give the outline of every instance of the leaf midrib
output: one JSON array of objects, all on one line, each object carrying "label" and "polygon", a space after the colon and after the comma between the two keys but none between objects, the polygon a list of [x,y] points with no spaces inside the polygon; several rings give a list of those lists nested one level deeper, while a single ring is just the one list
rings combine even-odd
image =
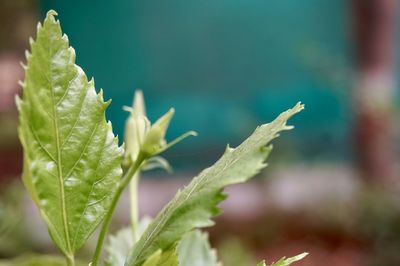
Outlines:
[{"label": "leaf midrib", "polygon": [[[154,240],[153,236],[159,234],[160,228],[162,228],[168,220],[168,219],[174,211],[182,206],[191,196],[195,191],[200,191],[202,187],[199,189],[197,188],[201,185],[203,185],[208,182],[208,178],[204,177],[204,179],[199,179],[198,182],[194,183],[193,187],[186,195],[182,195],[182,198],[177,198],[177,205],[166,213],[162,219],[157,225],[151,232],[147,238],[145,239],[142,247],[139,252],[137,256],[137,258],[141,256],[146,248],[154,242]],[[218,176],[226,169],[227,165],[226,165],[221,169],[220,169],[216,175],[217,176]],[[232,163],[231,161],[229,165]]]},{"label": "leaf midrib", "polygon": [[[142,255],[144,250],[154,242],[153,236],[159,234],[160,230],[165,224],[168,220],[168,219],[174,211],[182,206],[192,195],[196,191],[200,191],[208,181],[212,178],[218,180],[217,176],[221,176],[224,171],[230,166],[236,163],[240,158],[235,158],[227,163],[221,168],[216,171],[212,177],[211,176],[207,178],[211,169],[205,169],[206,173],[204,173],[203,178],[199,178],[198,182],[194,183],[192,188],[186,194],[181,196],[183,197],[177,199],[177,205],[166,213],[166,214],[162,219],[146,238],[141,248],[136,257],[138,258]],[[234,151],[241,154],[241,157],[243,157],[243,152],[245,155],[248,150],[240,150],[241,145],[234,150]],[[223,155],[218,161],[222,160],[223,156],[227,154],[223,154]],[[214,165],[210,167],[216,167]]]},{"label": "leaf midrib", "polygon": [[[58,177],[60,188],[60,198],[61,202],[62,216],[64,232],[66,239],[67,248],[69,255],[73,255],[72,251],[70,241],[68,221],[65,198],[65,192],[63,174],[61,164],[62,160],[61,156],[60,143],[60,139],[58,125],[58,114],[56,108],[54,93],[53,86],[54,88],[53,79],[49,78],[50,86],[52,104],[53,120],[55,133],[56,143],[57,161]],[[52,55],[53,53],[52,48],[53,44],[50,41],[49,48],[49,69],[51,74],[53,70],[52,67]],[[48,39],[52,40],[51,38]]]}]

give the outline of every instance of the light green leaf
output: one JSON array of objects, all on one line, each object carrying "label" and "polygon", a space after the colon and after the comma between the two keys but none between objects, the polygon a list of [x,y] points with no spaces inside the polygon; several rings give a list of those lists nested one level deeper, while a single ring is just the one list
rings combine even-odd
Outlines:
[{"label": "light green leaf", "polygon": [[256,264],[258,265],[255,266],[266,266],[265,261],[264,259],[263,261],[262,261]]},{"label": "light green leaf", "polygon": [[[134,243],[134,234],[131,227],[127,227],[119,230],[115,235],[111,235],[107,244],[105,248],[107,253],[106,265],[113,266],[123,266],[126,258],[129,253],[129,250],[133,247]],[[139,238],[150,223],[152,219],[150,217],[144,216],[140,221],[138,225],[136,234]]]},{"label": "light green leaf", "polygon": [[105,248],[107,253],[106,265],[113,266],[123,266],[127,255],[129,254],[129,250],[133,247],[133,233],[131,227],[127,227],[118,231],[115,235],[111,235],[107,244]]},{"label": "light green leaf", "polygon": [[142,92],[139,90],[135,92],[134,100],[132,107],[124,107],[124,109],[130,113],[125,126],[125,134],[126,154],[124,162],[124,165],[128,165],[131,161],[135,161],[140,151],[148,158],[155,156],[163,152],[189,136],[197,136],[197,132],[191,131],[185,133],[168,143],[165,138],[166,133],[170,123],[174,115],[175,111],[172,107],[167,113],[162,116],[152,125],[146,116],[144,98]]},{"label": "light green leaf", "polygon": [[148,258],[144,263],[143,266],[178,266],[178,259],[176,253],[176,249],[175,247],[163,252],[160,249],[155,252],[151,255]]},{"label": "light green leaf", "polygon": [[[63,257],[48,255],[43,255],[29,254],[31,255],[26,255],[12,259],[8,260],[0,260],[0,266],[64,266],[66,265],[65,258]],[[85,266],[85,264],[77,260],[76,265],[77,266]]]},{"label": "light green leaf", "polygon": [[150,130],[150,121],[147,119],[146,114],[144,99],[142,91],[136,90],[134,98],[132,107],[124,107],[124,109],[130,113],[125,125],[125,156],[125,164],[129,165],[132,162],[136,161],[138,155],[142,144],[148,131]]},{"label": "light green leaf", "polygon": [[38,25],[36,41],[31,40],[31,54],[27,53],[27,63],[23,85],[23,99],[16,98],[20,116],[19,134],[24,150],[24,167],[23,180],[32,197],[39,208],[54,241],[66,256],[71,257],[80,248],[102,220],[109,207],[119,179],[122,174],[121,164],[123,151],[113,133],[111,123],[106,122],[105,111],[110,102],[104,102],[102,92],[96,93],[93,80],[89,81],[81,68],[75,64],[75,52],[69,45],[67,36],[62,34],[60,23],[56,20],[54,11],[49,11],[43,25]]},{"label": "light green leaf", "polygon": [[173,199],[167,204],[157,216],[144,233],[130,254],[127,260],[126,265],[130,266],[135,265],[141,265],[148,257],[159,249],[163,250],[167,250],[171,247],[187,232],[194,228],[210,226],[213,224],[211,218],[221,212],[217,205],[227,197],[221,192],[225,186],[243,182],[255,175],[266,166],[265,160],[272,148],[272,145],[266,146],[270,141],[277,137],[280,131],[291,129],[286,123],[289,118],[303,109],[303,106],[299,102],[295,107],[281,114],[271,123],[263,125],[257,128],[253,134],[238,147],[234,149],[228,146],[224,154],[213,166],[206,169],[193,179],[189,185],[177,193]]},{"label": "light green leaf", "polygon": [[172,168],[168,161],[164,158],[160,156],[154,156],[156,157],[152,157],[145,161],[146,162],[142,165],[140,170],[143,171],[147,171],[155,169],[160,169],[164,170],[169,173],[173,172],[172,171]]},{"label": "light green leaf", "polygon": [[[303,253],[296,256],[288,258],[283,257],[278,261],[271,264],[271,266],[288,266],[292,264],[294,262],[298,261],[302,259],[308,255],[308,253]],[[265,263],[264,264],[265,266]]]},{"label": "light green leaf", "polygon": [[221,266],[217,259],[217,255],[215,250],[211,248],[208,239],[208,234],[204,233],[199,230],[195,230],[185,234],[181,240],[178,245],[178,250],[179,266]]}]

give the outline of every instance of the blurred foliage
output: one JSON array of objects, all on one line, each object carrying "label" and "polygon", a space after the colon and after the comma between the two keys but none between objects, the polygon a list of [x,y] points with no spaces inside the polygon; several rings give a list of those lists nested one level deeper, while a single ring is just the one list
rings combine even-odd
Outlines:
[{"label": "blurred foliage", "polygon": [[[0,261],[0,266],[65,266],[66,262],[64,257],[45,255],[37,255],[33,254],[31,255],[26,255],[10,260],[6,260]],[[81,262],[77,261],[75,266],[84,266],[85,264]]]},{"label": "blurred foliage", "polygon": [[[258,220],[244,231],[236,232],[232,223],[240,223],[240,220],[232,222],[220,221],[212,231],[213,235],[218,230],[217,239],[213,239],[213,243],[217,243],[218,254],[225,265],[235,265],[240,266],[255,265],[255,255],[275,245],[286,241],[291,242],[300,237],[317,245],[324,249],[333,250],[341,243],[351,243],[367,257],[365,266],[384,266],[400,265],[400,203],[399,195],[383,190],[369,187],[365,187],[354,199],[351,203],[341,207],[332,202],[315,211],[302,211],[291,214],[283,213],[278,210],[260,212],[263,218]],[[0,257],[11,257],[34,251],[42,251],[48,248],[32,239],[26,228],[27,220],[33,218],[24,216],[24,191],[20,182],[8,185],[2,185],[0,191]],[[36,260],[30,255],[10,261],[0,261],[0,266],[17,265],[60,265],[58,264],[34,264]],[[53,257],[41,257],[52,263],[57,263],[57,259]],[[79,257],[85,257],[84,253]]]},{"label": "blurred foliage", "polygon": [[359,211],[355,212],[356,220],[352,227],[354,233],[358,235],[363,236],[372,243],[371,251],[373,251],[369,257],[368,262],[368,266],[393,265],[400,265],[400,256],[399,252],[400,248],[400,199],[399,195],[382,190],[372,189],[368,189],[360,194],[360,207]]},{"label": "blurred foliage", "polygon": [[0,112],[0,123],[1,127],[0,134],[0,149],[13,148],[17,147],[19,146],[19,142],[17,132],[17,127],[18,121],[16,116],[8,115],[10,114],[5,114]]},{"label": "blurred foliage", "polygon": [[0,190],[0,257],[5,257],[18,255],[20,253],[31,249],[33,244],[30,240],[29,235],[26,230],[28,229],[24,223],[23,211],[24,207],[23,196],[25,192],[20,182],[16,182],[9,185],[5,185],[3,184]]},{"label": "blurred foliage", "polygon": [[218,249],[218,254],[224,266],[225,265],[246,266],[251,265],[255,265],[256,261],[254,257],[254,252],[252,251],[245,245],[239,239],[232,236],[223,240],[218,246],[217,251]]}]

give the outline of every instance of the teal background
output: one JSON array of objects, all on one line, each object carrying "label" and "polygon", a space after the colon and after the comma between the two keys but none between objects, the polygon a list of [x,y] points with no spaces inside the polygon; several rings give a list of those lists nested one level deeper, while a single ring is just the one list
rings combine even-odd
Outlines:
[{"label": "teal background", "polygon": [[350,105],[351,65],[348,0],[314,0],[293,1],[271,0],[201,0],[196,1],[178,0],[59,1],[43,0],[41,4],[43,17],[47,9],[55,9],[59,14],[63,29],[77,53],[77,63],[83,67],[89,77],[94,76],[97,88],[104,88],[105,98],[112,98],[113,102],[107,114],[118,134],[122,135],[126,113],[122,111],[122,106],[131,104],[134,88],[141,88],[145,94],[149,117],[154,120],[173,106],[177,111],[168,136],[173,137],[191,129],[199,131],[199,137],[185,141],[174,148],[167,156],[175,165],[179,163],[196,167],[211,162],[223,149],[227,142],[237,144],[252,131],[256,125],[269,121],[282,111],[290,107],[300,100],[306,104],[306,110],[292,121],[298,129],[277,142],[280,152],[286,159],[305,158],[310,160],[347,159],[351,153],[349,142],[351,126]]}]

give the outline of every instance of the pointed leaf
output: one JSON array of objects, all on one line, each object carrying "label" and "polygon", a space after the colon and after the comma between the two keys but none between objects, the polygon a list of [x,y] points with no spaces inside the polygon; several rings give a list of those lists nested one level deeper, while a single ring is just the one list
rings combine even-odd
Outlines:
[{"label": "pointed leaf", "polygon": [[140,170],[143,171],[147,171],[155,169],[162,169],[169,173],[173,172],[172,171],[172,168],[168,161],[164,158],[160,156],[154,156],[156,157],[152,157],[145,161],[145,162],[141,168]]},{"label": "pointed leaf", "polygon": [[36,41],[31,41],[31,54],[27,53],[28,64],[25,68],[25,80],[23,84],[23,100],[16,98],[20,115],[19,135],[24,149],[24,167],[23,180],[46,222],[53,239],[66,256],[71,256],[79,249],[101,221],[108,209],[118,180],[122,174],[121,163],[123,151],[113,133],[111,123],[106,122],[105,111],[110,102],[104,102],[102,92],[96,93],[93,81],[89,81],[81,68],[75,64],[75,52],[69,45],[67,36],[62,34],[60,23],[56,20],[54,11],[49,11],[43,25],[38,25]]},{"label": "pointed leaf", "polygon": [[179,243],[178,250],[179,266],[221,266],[217,259],[217,255],[215,250],[211,248],[208,239],[208,234],[204,233],[199,230],[195,230],[185,234]]},{"label": "pointed leaf", "polygon": [[303,109],[303,106],[299,102],[295,107],[283,113],[275,120],[271,123],[258,127],[252,135],[239,146],[235,149],[228,147],[222,157],[212,166],[206,169],[193,179],[189,185],[177,193],[173,199],[167,204],[157,216],[144,233],[130,254],[125,265],[140,265],[152,254],[159,249],[166,250],[172,246],[187,232],[197,227],[205,227],[213,224],[211,218],[220,213],[217,204],[227,197],[221,192],[225,186],[243,182],[255,175],[266,166],[265,161],[272,148],[271,146],[265,147],[271,140],[277,137],[280,131],[291,129],[286,123],[289,118]]},{"label": "pointed leaf", "polygon": [[[289,258],[282,257],[279,261],[278,261],[271,264],[271,266],[288,266],[297,261],[301,260],[309,254],[307,253],[303,253]],[[265,266],[265,263],[264,264]]]},{"label": "pointed leaf", "polygon": [[263,261],[262,261],[256,264],[258,265],[255,266],[266,266],[265,261],[264,259]]}]

